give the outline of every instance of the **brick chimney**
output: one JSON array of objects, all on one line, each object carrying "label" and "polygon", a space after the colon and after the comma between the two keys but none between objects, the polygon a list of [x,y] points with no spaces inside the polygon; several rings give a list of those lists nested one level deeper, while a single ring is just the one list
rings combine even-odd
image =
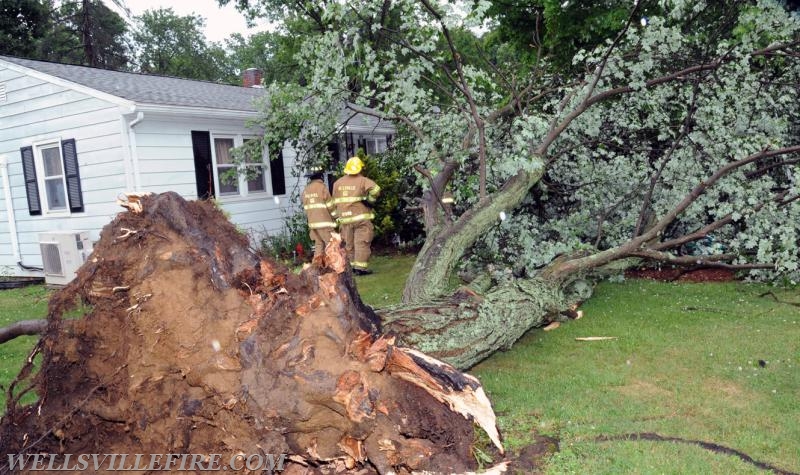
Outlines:
[{"label": "brick chimney", "polygon": [[262,87],[263,71],[257,68],[248,68],[242,73],[243,85],[245,87]]}]

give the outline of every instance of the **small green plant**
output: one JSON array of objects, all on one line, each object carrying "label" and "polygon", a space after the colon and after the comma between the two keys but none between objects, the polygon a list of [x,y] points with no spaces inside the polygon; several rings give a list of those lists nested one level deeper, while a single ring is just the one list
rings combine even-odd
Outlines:
[{"label": "small green plant", "polygon": [[271,235],[267,235],[261,239],[261,250],[263,254],[271,256],[280,261],[297,263],[309,259],[313,256],[313,244],[310,237],[308,225],[305,215],[301,212],[289,216],[285,221],[285,226],[279,233]]},{"label": "small green plant", "polygon": [[488,454],[482,450],[476,445],[473,445],[472,449],[472,453],[478,465],[479,470],[483,470],[487,466],[492,464],[493,458]]}]

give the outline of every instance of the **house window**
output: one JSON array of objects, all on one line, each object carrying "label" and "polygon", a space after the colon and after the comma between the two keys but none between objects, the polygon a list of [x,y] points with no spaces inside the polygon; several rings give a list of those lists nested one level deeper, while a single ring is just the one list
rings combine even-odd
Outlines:
[{"label": "house window", "polygon": [[41,142],[21,149],[23,172],[30,215],[66,214],[84,211],[76,147],[74,139],[70,140]]},{"label": "house window", "polygon": [[367,155],[373,155],[382,153],[387,150],[387,141],[386,137],[366,137],[365,140],[366,151]]},{"label": "house window", "polygon": [[42,173],[40,178],[45,197],[46,212],[67,211],[66,183],[60,148],[59,144],[37,147],[37,166],[40,162]]},{"label": "house window", "polygon": [[[250,194],[265,193],[269,192],[266,179],[268,166],[265,160],[263,151],[252,149],[260,143],[252,137],[244,137],[240,135],[230,136],[224,136],[218,135],[213,138],[214,147],[215,173],[216,188],[220,196],[246,196]],[[237,164],[234,158],[233,149],[249,144],[251,148],[244,147],[244,160]]]},{"label": "house window", "polygon": [[214,138],[215,148],[218,188],[220,195],[230,195],[239,194],[239,190],[238,175],[232,175],[236,168],[231,152],[234,147],[234,138]]},{"label": "house window", "polygon": [[[257,192],[267,192],[265,177],[265,173],[266,165],[263,160],[263,153],[259,154],[248,149],[246,152],[245,166],[247,170],[247,183],[248,193]],[[243,142],[247,150],[247,146],[258,146],[258,142],[251,139],[244,139]]]}]

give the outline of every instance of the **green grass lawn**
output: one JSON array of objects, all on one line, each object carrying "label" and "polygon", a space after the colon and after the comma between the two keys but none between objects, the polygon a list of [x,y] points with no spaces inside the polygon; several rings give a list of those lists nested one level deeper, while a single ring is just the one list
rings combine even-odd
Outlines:
[{"label": "green grass lawn", "polygon": [[[22,320],[44,318],[47,312],[47,300],[50,293],[42,284],[18,289],[4,290],[0,291],[0,327]],[[22,336],[0,345],[0,385],[3,394],[0,398],[0,411],[5,409],[5,393],[10,384],[17,375],[29,353],[35,344],[38,338],[33,336]]]},{"label": "green grass lawn", "polygon": [[[480,378],[496,410],[507,447],[514,453],[532,442],[535,433],[559,439],[559,451],[546,460],[543,473],[762,473],[758,468],[732,455],[715,453],[692,444],[657,441],[600,441],[604,437],[646,433],[715,443],[739,451],[755,459],[789,471],[800,472],[800,308],[758,295],[771,290],[780,300],[800,302],[800,291],[739,283],[663,283],[633,279],[619,284],[601,283],[592,298],[583,305],[584,318],[570,322],[553,331],[532,330],[509,351],[496,354],[470,371]],[[379,259],[373,264],[377,274],[356,279],[364,300],[378,307],[399,301],[403,281],[412,259]],[[575,337],[614,336],[614,341],[578,342]]]},{"label": "green grass lawn", "polygon": [[[507,448],[514,454],[531,444],[536,434],[557,438],[560,449],[545,460],[541,473],[763,473],[760,469],[730,454],[715,453],[692,444],[659,441],[623,440],[626,434],[645,433],[715,443],[787,471],[800,473],[800,308],[759,295],[770,290],[783,301],[800,302],[800,290],[735,283],[661,283],[633,279],[622,283],[601,283],[592,298],[583,305],[584,318],[563,324],[554,331],[532,330],[509,351],[496,354],[470,371],[480,378],[496,410]],[[376,256],[370,262],[375,274],[355,278],[364,301],[376,307],[398,303],[413,256]],[[0,324],[46,314],[46,292],[41,286],[0,292]],[[29,337],[0,345],[0,384],[6,386],[16,374],[35,339]],[[615,336],[612,341],[578,342],[574,338],[589,336]]]},{"label": "green grass lawn", "polygon": [[376,256],[370,259],[370,268],[374,273],[370,275],[356,277],[357,287],[365,302],[376,308],[393,304],[400,302],[405,281],[416,256],[404,255],[395,256]]},{"label": "green grass lawn", "polygon": [[[758,295],[771,289],[781,300],[800,301],[800,293],[738,283],[673,284],[634,280],[619,284],[601,283],[592,298],[582,306],[586,316],[550,332],[532,330],[508,352],[496,355],[472,369],[484,384],[498,413],[510,448],[524,446],[534,430],[560,439],[560,451],[548,460],[546,473],[757,473],[762,471],[734,456],[715,454],[694,445],[665,442],[629,441],[599,442],[600,437],[644,432],[714,443],[741,451],[755,459],[797,473],[800,469],[800,309]],[[616,336],[612,341],[578,342],[576,336]]]}]

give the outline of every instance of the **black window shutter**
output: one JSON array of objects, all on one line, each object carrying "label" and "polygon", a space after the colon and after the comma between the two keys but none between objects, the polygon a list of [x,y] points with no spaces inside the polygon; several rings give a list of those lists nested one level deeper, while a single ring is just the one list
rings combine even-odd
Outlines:
[{"label": "black window shutter", "polygon": [[270,161],[270,172],[273,195],[286,195],[284,163],[282,149],[278,154],[278,156]]},{"label": "black window shutter", "polygon": [[67,188],[67,193],[71,212],[83,212],[84,208],[79,170],[77,153],[74,139],[68,139],[61,142],[62,151],[64,166],[65,177]]},{"label": "black window shutter", "polygon": [[38,185],[33,150],[31,146],[21,148],[22,163],[28,206],[30,215],[42,215],[40,198],[38,190]]},{"label": "black window shutter", "polygon": [[212,162],[210,135],[209,131],[191,131],[191,136],[193,148],[196,184],[198,199],[203,200],[213,198],[215,194],[213,179]]}]

